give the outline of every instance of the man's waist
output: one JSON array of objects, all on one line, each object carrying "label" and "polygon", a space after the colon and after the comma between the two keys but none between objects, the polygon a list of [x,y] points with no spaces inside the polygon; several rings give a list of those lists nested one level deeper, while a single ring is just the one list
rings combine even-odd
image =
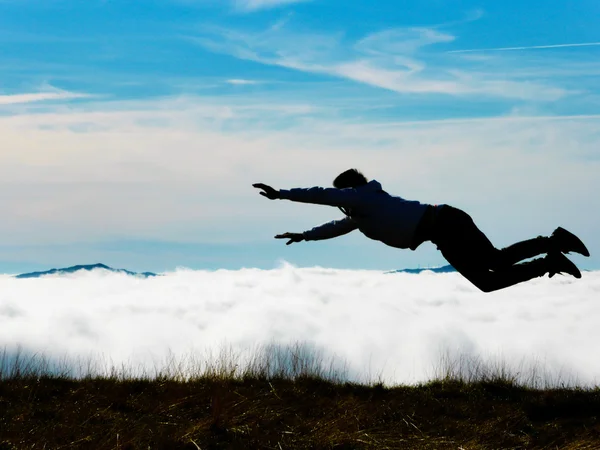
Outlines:
[{"label": "man's waist", "polygon": [[426,208],[417,226],[411,247],[411,250],[415,250],[419,245],[428,240],[431,240],[434,232],[436,221],[440,211],[445,205],[433,205],[429,204]]}]

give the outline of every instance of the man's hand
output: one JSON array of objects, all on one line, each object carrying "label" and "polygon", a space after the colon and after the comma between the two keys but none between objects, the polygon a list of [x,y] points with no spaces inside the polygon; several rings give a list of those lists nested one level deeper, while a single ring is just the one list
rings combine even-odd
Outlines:
[{"label": "man's hand", "polygon": [[260,192],[260,195],[266,197],[271,200],[278,199],[280,198],[280,192],[272,187],[262,183],[256,183],[251,186],[260,189],[264,192]]},{"label": "man's hand", "polygon": [[291,239],[285,245],[289,245],[296,242],[300,242],[304,240],[304,237],[302,233],[293,233],[288,232],[275,236],[276,239]]}]

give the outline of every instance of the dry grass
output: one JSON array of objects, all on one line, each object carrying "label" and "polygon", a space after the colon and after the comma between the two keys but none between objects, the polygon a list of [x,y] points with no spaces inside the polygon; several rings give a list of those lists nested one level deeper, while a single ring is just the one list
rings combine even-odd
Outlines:
[{"label": "dry grass", "polygon": [[479,449],[600,449],[600,390],[559,387],[535,388],[522,384],[502,366],[495,366],[496,372],[476,361],[444,362],[436,380],[423,385],[386,387],[381,384],[357,384],[344,382],[344,374],[305,347],[297,346],[290,349],[271,347],[242,367],[234,355],[225,352],[203,366],[203,371],[190,373],[190,364],[172,363],[167,371],[144,376],[133,376],[122,370],[99,376],[74,376],[67,362],[56,364],[40,356],[4,355],[0,360],[0,449],[77,448],[106,449]]}]

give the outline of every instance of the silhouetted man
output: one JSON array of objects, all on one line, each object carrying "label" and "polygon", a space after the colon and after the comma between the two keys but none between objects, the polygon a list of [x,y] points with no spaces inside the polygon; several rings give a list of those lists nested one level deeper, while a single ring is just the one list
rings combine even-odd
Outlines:
[{"label": "silhouetted man", "polygon": [[[365,236],[397,248],[414,250],[425,241],[431,241],[453,267],[482,291],[489,292],[508,287],[547,274],[551,277],[558,273],[566,273],[581,279],[581,272],[563,253],[575,252],[589,257],[588,250],[580,239],[560,226],[548,237],[540,236],[536,238],[516,243],[503,249],[497,249],[477,227],[470,216],[463,211],[449,205],[432,205],[408,200],[388,194],[376,180],[368,181],[362,173],[353,168],[340,174],[334,181],[334,188],[315,187],[277,190],[261,182],[252,185],[261,190],[260,194],[271,200],[284,199],[297,202],[336,206],[345,214],[344,218],[321,225],[302,233],[287,233],[276,235],[276,239],[289,239],[287,245],[296,242],[328,239],[343,235],[358,228]],[[547,256],[524,262],[520,261],[542,254]]]}]

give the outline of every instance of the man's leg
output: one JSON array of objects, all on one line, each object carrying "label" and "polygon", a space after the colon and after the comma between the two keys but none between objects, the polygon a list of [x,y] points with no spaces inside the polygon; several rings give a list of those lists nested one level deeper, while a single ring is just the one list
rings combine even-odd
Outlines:
[{"label": "man's leg", "polygon": [[554,250],[550,237],[539,236],[535,238],[518,242],[507,247],[500,249],[498,259],[496,262],[497,266],[494,268],[501,269],[510,266],[529,258],[548,253]]},{"label": "man's leg", "polygon": [[568,273],[577,278],[581,278],[581,273],[577,267],[561,253],[550,253],[545,257],[536,259],[495,270],[487,270],[471,266],[463,266],[457,269],[463,276],[484,292],[490,292],[506,288],[525,281],[548,274],[552,276],[558,273]]},{"label": "man's leg", "polygon": [[523,260],[547,253],[565,253],[574,252],[579,253],[585,256],[590,256],[589,252],[583,243],[578,237],[561,227],[558,227],[549,237],[541,236],[531,239],[519,242],[500,250],[500,254],[498,260],[499,268],[506,267],[517,263]]},{"label": "man's leg", "polygon": [[445,204],[437,214],[431,240],[438,248],[449,262],[455,266],[466,267],[472,266],[488,270],[501,265],[503,258],[498,250],[481,230],[480,231],[468,214],[461,210]]},{"label": "man's leg", "polygon": [[549,273],[556,273],[560,271],[578,270],[562,254],[553,256],[549,258],[539,258],[522,264],[510,264],[511,259],[517,261],[538,254],[545,249],[546,241],[535,239],[518,243],[503,250],[496,249],[483,232],[477,228],[470,216],[463,211],[446,205],[440,211],[436,220],[436,226],[431,240],[438,248],[449,263],[458,271],[482,291],[489,292],[508,287]]}]

